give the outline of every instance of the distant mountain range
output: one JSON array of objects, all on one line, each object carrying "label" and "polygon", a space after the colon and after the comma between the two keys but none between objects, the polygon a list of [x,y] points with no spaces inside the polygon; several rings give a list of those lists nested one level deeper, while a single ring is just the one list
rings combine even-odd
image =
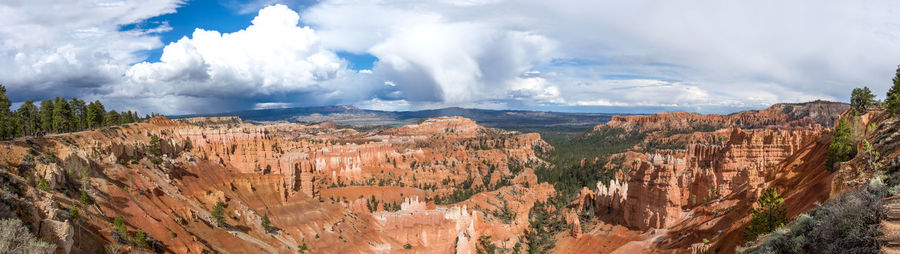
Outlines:
[{"label": "distant mountain range", "polygon": [[554,133],[574,133],[583,132],[597,125],[609,121],[614,114],[602,113],[573,113],[538,111],[473,109],[455,107],[429,110],[409,111],[387,111],[360,109],[353,106],[329,106],[325,107],[305,107],[278,109],[271,109],[251,110],[210,114],[169,116],[172,118],[179,118],[201,116],[237,116],[246,121],[285,121],[307,123],[314,123],[328,121],[333,121],[339,125],[360,126],[396,126],[411,123],[427,118],[447,116],[460,116],[475,120],[478,124],[488,127],[529,132]]}]

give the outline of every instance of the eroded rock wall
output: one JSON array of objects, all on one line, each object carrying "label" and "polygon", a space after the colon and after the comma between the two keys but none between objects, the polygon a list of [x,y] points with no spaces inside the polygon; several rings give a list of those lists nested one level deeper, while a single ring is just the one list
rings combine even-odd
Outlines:
[{"label": "eroded rock wall", "polygon": [[783,162],[805,146],[818,140],[824,129],[819,128],[809,129],[768,129],[746,130],[735,128],[730,130],[730,138],[723,146],[696,144],[691,144],[681,150],[670,150],[637,156],[625,163],[627,174],[606,184],[598,183],[595,199],[599,207],[606,212],[622,214],[619,219],[625,225],[638,229],[665,228],[680,220],[684,216],[683,211],[703,202],[731,195],[744,190],[755,191],[764,187],[766,182],[771,180],[779,170],[784,170]]}]

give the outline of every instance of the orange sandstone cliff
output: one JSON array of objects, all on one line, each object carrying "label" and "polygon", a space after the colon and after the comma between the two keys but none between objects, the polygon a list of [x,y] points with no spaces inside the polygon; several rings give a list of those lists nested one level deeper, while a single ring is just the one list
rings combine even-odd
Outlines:
[{"label": "orange sandstone cliff", "polygon": [[774,186],[785,198],[789,216],[794,216],[815,207],[816,202],[823,202],[829,198],[832,174],[825,170],[825,153],[831,138],[829,129],[840,114],[848,108],[843,103],[811,102],[803,104],[779,104],[764,110],[741,112],[729,115],[703,115],[681,112],[673,112],[642,116],[621,116],[604,125],[596,126],[592,134],[625,133],[606,137],[625,140],[625,135],[643,137],[630,151],[615,155],[607,162],[594,160],[586,163],[605,163],[604,168],[616,173],[612,179],[583,190],[578,200],[568,207],[575,207],[572,213],[590,213],[592,221],[578,221],[578,225],[585,233],[576,238],[588,237],[595,240],[579,240],[563,238],[557,250],[564,252],[578,252],[570,243],[595,244],[614,235],[628,240],[607,243],[622,252],[716,252],[733,252],[743,238],[743,228],[749,220],[750,210],[763,189]]}]

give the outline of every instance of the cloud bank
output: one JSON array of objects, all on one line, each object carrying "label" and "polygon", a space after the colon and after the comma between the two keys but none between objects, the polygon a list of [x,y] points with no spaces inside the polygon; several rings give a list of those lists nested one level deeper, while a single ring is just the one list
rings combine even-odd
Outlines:
[{"label": "cloud bank", "polygon": [[163,46],[154,34],[169,30],[166,24],[156,24],[146,29],[121,30],[120,26],[137,22],[166,13],[172,13],[181,4],[181,0],[74,1],[34,0],[10,0],[0,3],[0,72],[0,82],[6,86],[13,99],[36,98],[46,98],[50,96],[102,96],[110,93],[111,84],[120,83],[122,74],[131,64],[146,58],[145,51]]},{"label": "cloud bank", "polygon": [[[244,30],[228,33],[199,29],[179,40],[163,46],[157,35],[168,30],[165,22],[127,31],[121,27],[176,10],[181,1],[153,0],[141,2],[48,1],[42,4],[20,1],[0,3],[0,41],[0,82],[8,86],[14,99],[61,95],[97,98],[142,110],[169,113],[217,112],[242,109],[343,104],[352,104],[381,109],[413,109],[451,106],[528,109],[595,107],[626,111],[641,107],[714,112],[763,107],[776,102],[796,102],[816,99],[845,100],[851,88],[868,84],[877,94],[884,94],[900,58],[900,23],[895,20],[900,4],[892,1],[872,1],[865,4],[842,1],[765,1],[720,3],[672,1],[538,1],[526,0],[418,1],[398,0],[256,1],[234,4],[236,12],[257,14]],[[353,71],[339,53],[368,54],[378,58],[370,70]],[[163,48],[159,62],[144,62],[147,50]]]}]

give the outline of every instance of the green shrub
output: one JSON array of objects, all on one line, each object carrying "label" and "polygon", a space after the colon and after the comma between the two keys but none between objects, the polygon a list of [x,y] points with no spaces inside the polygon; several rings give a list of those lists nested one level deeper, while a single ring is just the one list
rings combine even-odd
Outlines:
[{"label": "green shrub", "polygon": [[142,231],[138,231],[135,235],[133,242],[134,245],[140,248],[147,248],[148,245],[146,233]]},{"label": "green shrub", "polygon": [[121,236],[126,236],[127,230],[124,219],[121,215],[117,215],[114,219],[114,223],[113,221],[115,231]]},{"label": "green shrub", "polygon": [[82,186],[83,188],[87,188],[90,184],[90,168],[87,166],[83,166],[81,170],[81,178]]},{"label": "green shrub", "polygon": [[85,190],[81,190],[81,192],[79,200],[82,204],[86,205],[90,205],[92,202],[91,198],[89,196]]},{"label": "green shrub", "polygon": [[70,208],[68,213],[69,213],[70,218],[74,221],[78,221],[80,218],[80,213],[78,208],[76,205],[72,205]]},{"label": "green shrub", "polygon": [[51,193],[51,189],[47,180],[42,178],[36,188],[49,193],[50,191]]},{"label": "green shrub", "polygon": [[217,202],[217,203],[214,207],[211,212],[211,216],[215,219],[216,222],[220,227],[225,225],[226,221],[225,222],[224,211],[224,203],[220,202]]},{"label": "green shrub", "polygon": [[164,160],[159,157],[150,157],[150,162],[154,164],[155,165],[160,165],[163,161]]},{"label": "green shrub", "polygon": [[306,243],[305,242],[301,242],[303,243],[299,246],[298,245],[298,250],[302,252],[304,252],[308,250],[308,247]]},{"label": "green shrub", "polygon": [[57,157],[56,157],[54,152],[52,151],[48,151],[46,157],[48,161],[48,162],[53,163],[57,162]]}]

